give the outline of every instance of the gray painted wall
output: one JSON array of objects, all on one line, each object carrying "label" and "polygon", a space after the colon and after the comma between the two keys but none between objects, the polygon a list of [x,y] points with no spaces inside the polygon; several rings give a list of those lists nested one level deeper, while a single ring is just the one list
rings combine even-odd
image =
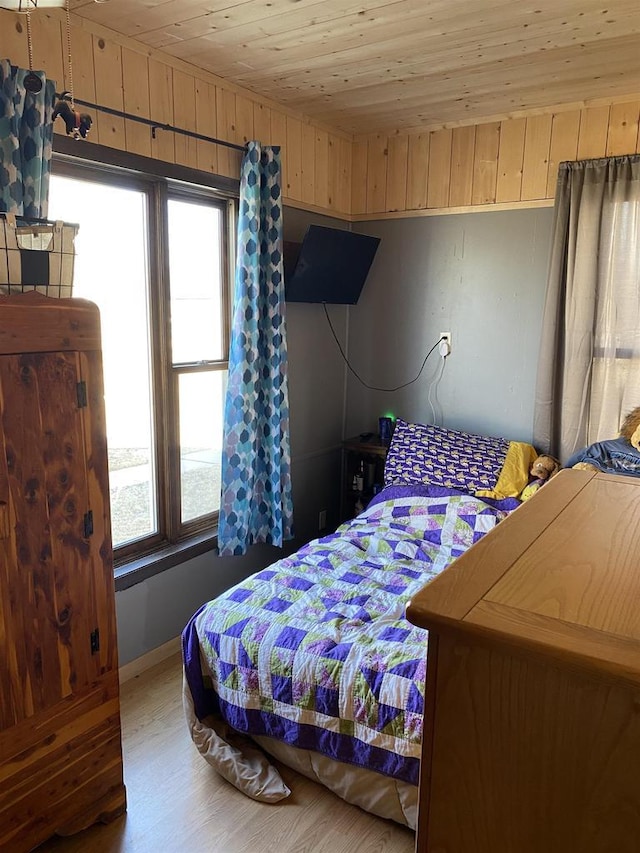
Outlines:
[{"label": "gray painted wall", "polygon": [[[434,421],[453,427],[531,441],[536,365],[551,232],[552,209],[450,215],[358,224],[357,230],[383,238],[358,306],[329,306],[332,321],[354,367],[371,385],[392,387],[415,377],[427,351],[441,331],[452,331],[453,348],[439,383],[434,383],[443,364],[437,354],[431,356],[420,379],[402,391],[391,393],[364,390],[345,368],[320,305],[287,303],[293,489],[296,535],[287,552],[317,535],[319,509],[327,509],[329,525],[337,522],[341,438],[376,428],[378,415],[391,411],[409,420]],[[282,555],[282,550],[256,546],[243,558],[220,558],[207,553],[116,594],[121,665],[178,636],[190,615],[204,602]],[[285,212],[285,239],[300,242],[309,223],[346,227],[339,222],[288,208]]]},{"label": "gray painted wall", "polygon": [[[291,440],[295,538],[284,550],[265,546],[251,548],[245,557],[221,558],[212,553],[199,556],[116,593],[119,656],[121,666],[172,639],[179,634],[190,616],[205,602],[244,578],[318,535],[318,517],[320,509],[327,509],[328,526],[337,524],[340,469],[340,449],[345,411],[345,368],[328,328],[321,306],[289,303],[287,309]],[[324,217],[287,208],[284,213],[285,239],[300,242],[309,223],[321,224],[333,227],[346,227],[343,223]],[[346,334],[347,309],[337,307],[334,312],[336,326],[343,341]]]},{"label": "gray painted wall", "polygon": [[358,305],[350,309],[349,338],[349,360],[370,384],[380,387],[395,387],[415,377],[429,348],[438,340],[440,331],[452,332],[452,352],[443,365],[437,350],[429,359],[420,380],[396,393],[368,391],[348,375],[346,428],[349,435],[376,428],[378,416],[391,412],[408,420],[435,422],[454,428],[531,441],[533,429],[533,403],[553,212],[552,208],[458,214],[357,224],[357,230],[383,238]]}]

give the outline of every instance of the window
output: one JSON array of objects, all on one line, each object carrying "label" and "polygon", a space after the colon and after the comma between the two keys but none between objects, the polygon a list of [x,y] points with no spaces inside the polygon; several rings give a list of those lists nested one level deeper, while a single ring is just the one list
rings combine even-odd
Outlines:
[{"label": "window", "polygon": [[640,398],[640,202],[636,200],[617,201],[604,205],[602,216],[602,246],[598,256],[598,289],[596,298],[593,361],[587,438],[589,443],[617,436],[624,416],[637,405]]},{"label": "window", "polygon": [[97,303],[101,317],[113,541],[117,562],[130,560],[214,529],[219,508],[222,429],[229,340],[230,242],[233,224],[233,201],[208,189],[107,169],[98,169],[65,160],[55,162],[50,187],[49,218],[79,223],[74,278],[74,295]]}]

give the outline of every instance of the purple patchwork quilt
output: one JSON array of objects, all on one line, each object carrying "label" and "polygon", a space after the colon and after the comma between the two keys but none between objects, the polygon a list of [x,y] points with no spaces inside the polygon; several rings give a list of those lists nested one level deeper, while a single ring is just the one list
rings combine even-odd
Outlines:
[{"label": "purple patchwork quilt", "polygon": [[409,624],[404,615],[407,600],[518,505],[516,500],[492,501],[469,496],[451,488],[418,486],[388,486],[358,517],[242,582],[198,610],[183,632],[185,673],[198,718],[218,714],[239,732],[268,736],[417,785],[418,779],[425,682],[427,632]]}]

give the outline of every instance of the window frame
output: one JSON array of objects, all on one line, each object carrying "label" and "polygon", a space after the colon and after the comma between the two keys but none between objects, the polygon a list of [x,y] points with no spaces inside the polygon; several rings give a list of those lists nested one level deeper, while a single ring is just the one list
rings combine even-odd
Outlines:
[{"label": "window frame", "polygon": [[[229,232],[230,212],[227,201],[225,206],[216,204],[222,211],[222,233],[221,264],[226,285],[222,285],[221,302],[221,316],[227,318],[227,322],[221,324],[222,352],[227,357],[195,362],[175,362],[172,357],[169,323],[161,323],[167,338],[164,345],[166,360],[166,375],[169,385],[166,397],[171,414],[170,423],[165,423],[167,439],[166,446],[168,451],[167,468],[170,484],[166,491],[168,529],[176,532],[176,537],[173,541],[177,542],[217,526],[218,512],[211,513],[185,523],[181,517],[181,483],[179,387],[180,376],[189,373],[208,373],[228,370],[229,352],[231,332],[231,300],[233,281],[231,242],[232,236]],[[211,193],[186,191],[184,187],[171,184],[164,187],[163,226],[165,233],[165,245],[168,246],[168,202],[172,199],[211,202]],[[170,276],[168,267],[169,255],[168,250],[163,258],[167,265],[164,272],[165,292],[160,309],[170,314]],[[177,489],[177,494],[169,495],[170,489]]]},{"label": "window frame", "polygon": [[[83,146],[81,157],[77,153],[77,141],[56,137],[51,174],[83,180],[96,181],[143,191],[147,200],[148,315],[151,358],[156,502],[158,532],[114,549],[116,589],[123,589],[199,554],[215,548],[217,544],[217,511],[183,523],[181,517],[181,496],[178,385],[181,373],[226,370],[228,365],[234,273],[235,239],[238,210],[238,181],[96,145]],[[173,364],[171,351],[169,254],[168,249],[168,201],[173,198],[215,205],[221,210],[222,220],[221,268],[222,276],[221,313],[228,321],[221,324],[223,358],[199,363]]]}]

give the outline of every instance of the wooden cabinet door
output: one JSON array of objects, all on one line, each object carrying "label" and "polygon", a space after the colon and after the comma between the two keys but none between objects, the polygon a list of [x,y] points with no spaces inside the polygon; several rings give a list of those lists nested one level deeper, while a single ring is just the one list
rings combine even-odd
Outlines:
[{"label": "wooden cabinet door", "polygon": [[87,459],[88,430],[79,354],[74,352],[10,355],[0,356],[0,621],[0,657],[5,663],[0,669],[0,729],[9,728],[59,702],[94,681],[103,669],[96,599],[95,552],[98,547],[95,525],[104,527],[104,521],[92,511]]},{"label": "wooden cabinet door", "polygon": [[79,353],[79,362],[84,404],[79,410],[82,421],[86,464],[86,478],[88,493],[88,506],[91,513],[92,532],[87,541],[89,551],[88,558],[91,568],[97,628],[99,633],[99,649],[93,649],[94,661],[101,674],[118,669],[118,659],[110,501],[102,359],[98,350]]}]

